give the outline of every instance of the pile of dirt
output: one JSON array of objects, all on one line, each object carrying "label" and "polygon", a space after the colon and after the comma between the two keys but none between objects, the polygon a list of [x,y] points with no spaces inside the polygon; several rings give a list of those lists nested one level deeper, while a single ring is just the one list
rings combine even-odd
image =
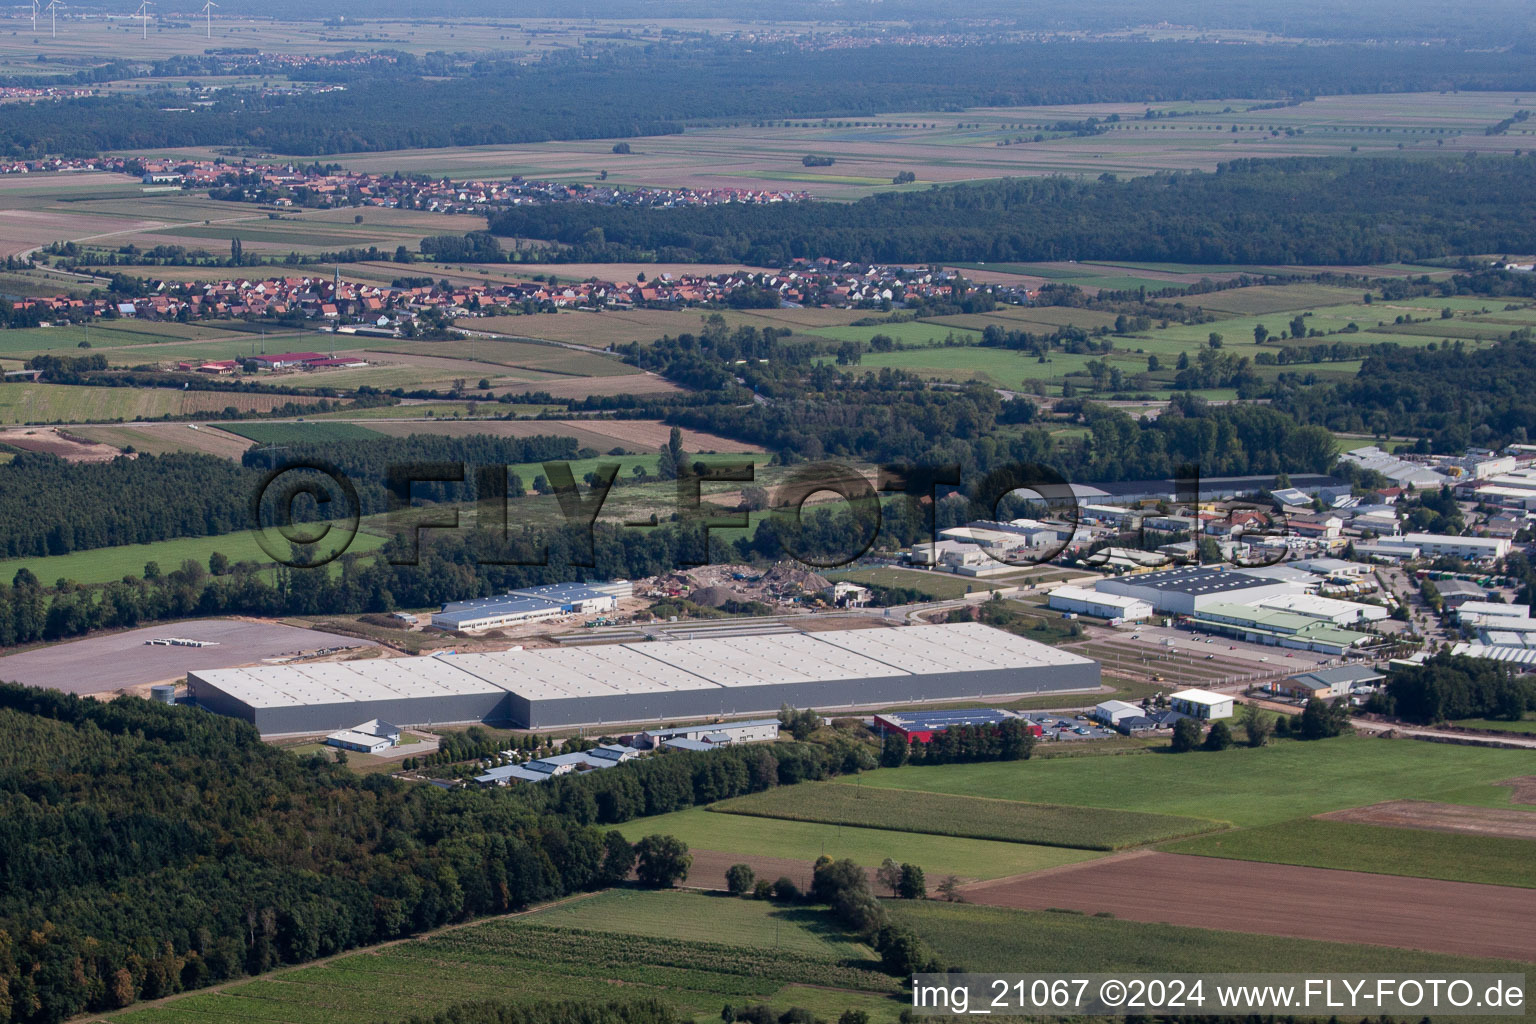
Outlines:
[{"label": "pile of dirt", "polygon": [[745,596],[723,586],[711,586],[692,591],[687,598],[697,605],[713,608],[723,608],[730,602],[743,602],[748,600]]}]

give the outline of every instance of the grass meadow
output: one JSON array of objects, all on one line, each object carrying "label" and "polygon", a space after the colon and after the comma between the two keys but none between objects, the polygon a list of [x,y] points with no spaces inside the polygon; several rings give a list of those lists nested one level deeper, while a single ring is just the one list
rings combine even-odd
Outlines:
[{"label": "grass meadow", "polygon": [[712,805],[713,811],[799,821],[1096,850],[1114,850],[1208,831],[1221,826],[1208,820],[1151,813],[1053,805],[873,788],[837,783],[810,783],[792,787],[781,787]]},{"label": "grass meadow", "polygon": [[862,786],[1171,814],[1220,820],[1249,828],[1392,799],[1421,799],[1481,806],[1509,806],[1512,790],[1492,784],[1530,771],[1530,754],[1524,751],[1342,737],[1318,742],[1282,741],[1260,749],[1236,748],[1220,753],[1165,754],[885,769],[862,776]]},{"label": "grass meadow", "polygon": [[1536,888],[1536,843],[1528,839],[1470,835],[1419,829],[1399,828],[1333,820],[1303,819],[1187,839],[1163,847],[1170,852],[1407,876]]},{"label": "grass meadow", "polygon": [[806,877],[793,879],[798,884],[809,884],[809,865],[823,854],[837,858],[846,857],[868,867],[876,867],[888,858],[920,865],[932,879],[951,874],[974,879],[994,878],[1094,859],[1100,854],[1082,850],[804,822],[718,813],[696,808],[650,818],[635,819],[618,827],[631,842],[650,834],[666,834],[678,837],[693,848],[806,861]]},{"label": "grass meadow", "polygon": [[[116,546],[52,556],[0,560],[0,580],[10,581],[19,569],[26,568],[48,587],[61,578],[81,584],[96,584],[112,582],[129,575],[142,576],[146,562],[155,561],[166,573],[178,568],[189,559],[206,568],[210,555],[221,552],[233,563],[248,561],[267,567],[273,560],[259,545],[251,531],[241,531],[212,537],[181,538],[147,544]],[[368,553],[383,546],[385,538],[359,531],[348,548],[348,553]]]},{"label": "grass meadow", "polygon": [[192,994],[155,1006],[121,1012],[109,1019],[130,1024],[187,1024],[210,1021],[260,1021],[272,1024],[381,1024],[439,1011],[452,1004],[474,1000],[515,1000],[657,998],[697,1020],[719,1019],[720,1005],[770,1002],[782,1008],[814,1001],[817,1010],[834,1018],[849,1007],[873,1011],[879,1021],[894,1021],[900,1009],[896,980],[877,971],[866,950],[821,931],[812,911],[776,910],[773,905],[673,892],[634,894],[621,889],[523,915],[445,930],[430,936],[340,956],[322,964],[280,971],[211,992]]}]

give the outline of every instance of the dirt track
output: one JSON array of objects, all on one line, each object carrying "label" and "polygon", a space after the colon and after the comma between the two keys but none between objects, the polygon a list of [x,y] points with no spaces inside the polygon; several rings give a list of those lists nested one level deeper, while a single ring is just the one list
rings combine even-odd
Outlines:
[{"label": "dirt track", "polygon": [[967,900],[980,904],[1025,909],[1063,908],[1094,912],[1106,911],[1126,919],[1312,939],[1402,947],[1435,952],[1536,962],[1536,890],[1151,852],[1141,852],[1087,863],[1047,874],[1040,873],[974,884],[963,889]]},{"label": "dirt track", "polygon": [[[1399,800],[1321,814],[1318,818],[1382,826],[1536,840],[1536,812],[1477,807],[1409,800]],[[1532,849],[1532,858],[1536,861],[1536,848]]]}]

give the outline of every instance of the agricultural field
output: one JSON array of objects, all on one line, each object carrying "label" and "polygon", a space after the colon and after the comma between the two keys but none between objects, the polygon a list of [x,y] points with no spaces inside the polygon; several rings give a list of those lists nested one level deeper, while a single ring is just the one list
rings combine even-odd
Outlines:
[{"label": "agricultural field", "polygon": [[[118,546],[74,552],[70,554],[0,560],[0,578],[9,582],[20,569],[26,568],[47,586],[63,578],[86,585],[112,582],[130,575],[142,576],[147,562],[154,561],[166,572],[179,568],[185,560],[193,561],[206,568],[210,555],[221,552],[233,563],[248,561],[267,568],[273,561],[248,530],[209,537],[181,538],[147,544]],[[367,553],[383,546],[385,538],[360,530],[349,547],[348,552]]]},{"label": "agricultural field", "polygon": [[1205,928],[1215,926],[1262,934],[1401,947],[1439,953],[1527,960],[1536,957],[1536,889],[1470,883],[1137,850],[1039,875],[986,881],[962,888],[967,901],[1022,910],[1066,909],[1086,913],[1109,913],[1134,920]]},{"label": "agricultural field", "polygon": [[267,412],[287,404],[318,400],[300,396],[243,392],[192,391],[23,383],[0,383],[0,424],[52,424],[120,422],[221,411],[229,408],[249,412]]},{"label": "agricultural field", "polygon": [[[612,154],[613,139],[330,156],[351,169],[470,178],[522,175],[560,180],[589,180],[605,171],[609,182],[623,185],[803,189],[820,198],[851,199],[882,191],[1027,175],[1130,176],[1169,170],[1214,169],[1219,162],[1249,158],[1399,154],[1462,156],[1467,152],[1506,153],[1532,145],[1522,130],[1486,137],[1483,128],[1520,110],[1518,93],[1396,94],[1321,97],[1284,109],[1253,109],[1257,102],[1234,99],[1197,105],[1153,103],[1154,111],[1177,109],[1186,116],[1145,121],[1145,103],[1076,104],[1067,106],[974,108],[952,112],[896,111],[865,125],[818,119],[795,120],[792,125],[696,127],[675,135],[630,140],[630,154]],[[1039,127],[1065,119],[1105,118],[1119,116],[1102,134],[1082,137],[1049,132],[1043,141],[1033,141]],[[834,157],[833,168],[805,168],[801,158],[809,151]],[[911,170],[916,182],[893,187],[893,176]]]},{"label": "agricultural field", "polygon": [[[1336,971],[1342,972],[1527,971],[1526,965],[1504,961],[1458,957],[1391,948],[1139,922],[1086,915],[928,902],[890,901],[886,905],[893,918],[918,932],[946,964],[955,964],[971,971],[1016,971],[1024,963],[1033,971],[1149,971],[1242,972],[1261,968],[1273,972]],[[1211,907],[1210,922],[1219,927],[1227,922],[1223,908]]]},{"label": "agricultural field", "polygon": [[654,817],[636,819],[618,827],[631,842],[649,834],[672,834],[698,851],[719,851],[746,859],[750,854],[799,862],[802,874],[793,877],[797,884],[808,883],[810,867],[818,856],[846,857],[872,869],[888,858],[918,864],[934,880],[949,874],[972,879],[996,878],[1078,863],[1101,855],[1095,852],[1056,847],[774,819],[719,813],[697,808]]},{"label": "agricultural field", "polygon": [[247,439],[206,424],[178,423],[140,423],[127,426],[88,426],[72,428],[70,432],[91,441],[137,452],[157,455],[179,452],[203,453],[239,460],[252,443]]},{"label": "agricultural field", "polygon": [[[1464,834],[1409,828],[1397,828],[1337,820],[1301,819],[1276,824],[1187,839],[1162,847],[1169,852],[1454,881],[1536,888],[1536,839]],[[1525,813],[1536,829],[1536,809]]]},{"label": "agricultural field", "polygon": [[549,927],[583,929],[762,948],[775,948],[798,954],[838,960],[856,960],[871,957],[871,950],[839,930],[823,913],[808,908],[694,892],[618,888],[587,898],[560,903],[528,915],[528,922]]},{"label": "agricultural field", "polygon": [[1219,823],[1187,817],[911,792],[825,782],[778,788],[712,805],[713,811],[780,819],[1096,850],[1112,850],[1220,829]]},{"label": "agricultural field", "polygon": [[[446,1005],[475,999],[658,998],[697,1020],[718,1019],[721,1004],[766,1002],[785,1007],[802,1004],[801,995],[820,991],[825,1005],[876,1010],[882,1022],[894,1020],[900,1009],[896,980],[877,971],[867,956],[848,957],[846,944],[817,943],[817,932],[791,911],[777,918],[765,907],[735,907],[740,901],[663,892],[633,905],[655,910],[660,920],[635,917],[633,924],[653,924],[668,932],[668,921],[689,926],[689,937],[611,931],[612,920],[584,929],[572,923],[605,908],[617,912],[627,905],[623,891],[576,900],[524,915],[442,930],[434,935],[345,955],[321,964],[280,971],[213,992],[187,995],[153,1007],[122,1012],[109,1018],[127,1024],[182,1024],[210,1020],[258,1020],[287,1024],[373,1024],[441,1010]],[[771,946],[774,931],[784,944]],[[591,900],[594,911],[576,905]],[[739,927],[717,927],[721,920]]]},{"label": "agricultural field", "polygon": [[1495,783],[1524,773],[1529,754],[1522,751],[1343,737],[1321,742],[1282,741],[1260,749],[1236,748],[1221,753],[1163,754],[1095,759],[909,767],[883,770],[861,776],[863,786],[1192,816],[1252,827],[1393,799],[1421,799],[1476,806],[1509,807],[1511,790]]},{"label": "agricultural field", "polygon": [[329,421],[324,423],[292,422],[252,422],[224,424],[221,429],[261,445],[279,445],[299,443],[326,443],[380,439],[384,434],[352,423]]}]

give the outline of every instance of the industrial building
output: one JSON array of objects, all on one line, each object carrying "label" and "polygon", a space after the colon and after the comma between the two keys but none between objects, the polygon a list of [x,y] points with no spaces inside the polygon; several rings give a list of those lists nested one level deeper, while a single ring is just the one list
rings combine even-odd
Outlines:
[{"label": "industrial building", "polygon": [[1044,733],[1040,725],[1006,710],[982,708],[909,713],[890,713],[873,716],[873,727],[879,735],[895,734],[901,736],[908,742],[930,743],[936,733],[963,726],[1000,726],[1004,721],[1018,720],[1037,738]]},{"label": "industrial building", "polygon": [[437,628],[454,631],[475,632],[538,621],[570,614],[595,614],[616,609],[620,597],[632,596],[632,583],[619,580],[596,584],[564,583],[526,588],[498,596],[449,603],[431,617],[431,624]]},{"label": "industrial building", "polygon": [[398,744],[403,733],[399,727],[374,719],[348,729],[334,733],[326,737],[325,744],[338,748],[372,754],[378,754]]},{"label": "industrial building", "polygon": [[1270,684],[1268,688],[1274,693],[1300,698],[1336,699],[1372,689],[1386,678],[1385,674],[1368,666],[1344,666],[1330,669],[1322,669],[1304,673]]},{"label": "industrial building", "polygon": [[710,749],[744,743],[770,742],[778,738],[781,724],[778,718],[769,718],[650,730],[644,731],[633,738],[632,743],[639,749],[653,749],[681,741],[701,743]]},{"label": "industrial building", "polygon": [[1190,625],[1197,630],[1228,636],[1248,642],[1335,655],[1341,655],[1370,641],[1370,634],[1340,628],[1323,619],[1285,611],[1237,604],[1214,603],[1191,617]]},{"label": "industrial building", "polygon": [[1114,594],[1138,599],[1152,605],[1158,613],[1189,616],[1213,604],[1235,602],[1250,603],[1297,593],[1302,589],[1290,581],[1269,579],[1243,572],[1192,566],[1099,580],[1093,588],[1101,594]]},{"label": "industrial building", "polygon": [[721,637],[363,661],[189,671],[188,692],[199,706],[254,723],[263,734],[310,734],[342,729],[370,718],[415,725],[486,721],[530,729],[697,719],[775,711],[783,705],[824,708],[974,699],[984,696],[1086,691],[1100,686],[1100,666],[1094,661],[977,623]]},{"label": "industrial building", "polygon": [[1379,621],[1388,618],[1390,613],[1384,606],[1364,604],[1307,594],[1294,594],[1276,598],[1270,598],[1259,602],[1258,607],[1295,614],[1340,626]]},{"label": "industrial building", "polygon": [[1195,688],[1191,688],[1170,695],[1170,705],[1173,710],[1187,716],[1204,720],[1224,719],[1232,717],[1234,700],[1231,696]]},{"label": "industrial building", "polygon": [[1093,718],[1111,727],[1118,727],[1123,721],[1133,718],[1144,717],[1146,713],[1143,708],[1137,705],[1118,700],[1107,700],[1096,705],[1092,713]]},{"label": "industrial building", "polygon": [[1507,538],[1489,538],[1453,536],[1425,533],[1407,533],[1401,539],[1402,543],[1419,548],[1425,557],[1449,556],[1469,560],[1495,560],[1507,556],[1513,543]]},{"label": "industrial building", "polygon": [[1152,603],[1138,598],[1067,585],[1051,591],[1048,601],[1049,607],[1055,610],[1089,615],[1106,619],[1126,621],[1143,621],[1151,618],[1155,611]]}]

